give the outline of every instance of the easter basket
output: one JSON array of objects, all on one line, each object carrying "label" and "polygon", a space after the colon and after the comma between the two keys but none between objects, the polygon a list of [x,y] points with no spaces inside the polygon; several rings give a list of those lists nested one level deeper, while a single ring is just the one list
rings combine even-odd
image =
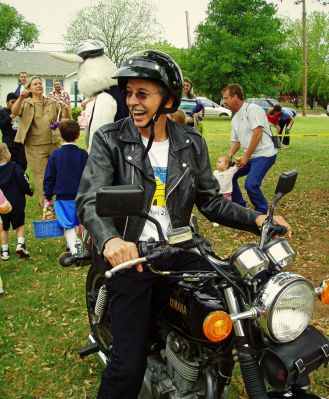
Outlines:
[{"label": "easter basket", "polygon": [[52,219],[54,220],[45,220],[35,221],[33,222],[34,228],[35,238],[49,238],[63,236],[64,232],[62,227],[59,225],[57,219]]},{"label": "easter basket", "polygon": [[44,208],[43,209],[42,220],[36,221],[33,222],[34,228],[35,238],[49,238],[63,236],[64,232],[63,228],[59,224],[57,220],[55,215],[52,201],[45,200]]},{"label": "easter basket", "polygon": [[12,211],[12,207],[10,203],[7,199],[3,193],[1,189],[0,190],[0,215],[2,214],[6,214]]}]

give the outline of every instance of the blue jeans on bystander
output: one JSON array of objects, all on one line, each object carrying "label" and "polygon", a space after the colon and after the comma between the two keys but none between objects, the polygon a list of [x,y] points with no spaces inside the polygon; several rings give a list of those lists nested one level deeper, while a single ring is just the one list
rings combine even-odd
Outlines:
[{"label": "blue jeans on bystander", "polygon": [[233,186],[232,201],[246,207],[246,202],[243,198],[239,185],[237,181],[239,178],[247,175],[245,182],[245,188],[252,204],[256,211],[266,214],[268,209],[268,205],[266,200],[261,190],[261,185],[264,178],[266,174],[275,162],[276,160],[276,155],[270,157],[259,157],[250,159],[248,163],[244,167],[240,169],[234,174],[233,179]]}]

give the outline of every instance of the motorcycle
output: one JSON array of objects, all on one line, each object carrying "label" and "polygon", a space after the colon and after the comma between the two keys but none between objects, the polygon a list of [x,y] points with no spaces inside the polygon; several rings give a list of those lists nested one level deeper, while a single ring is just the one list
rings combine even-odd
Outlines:
[{"label": "motorcycle", "polygon": [[[274,224],[273,215],[275,207],[279,200],[293,189],[298,174],[294,170],[282,174],[278,181],[273,202],[261,231],[259,244],[251,243],[243,246],[228,259],[222,259],[215,254],[209,242],[200,235],[195,220],[190,226],[173,229],[165,240],[158,222],[143,211],[144,193],[142,186],[126,186],[104,187],[96,193],[96,213],[102,217],[125,217],[139,214],[157,225],[159,241],[150,240],[139,247],[140,258],[126,262],[113,268],[104,266],[104,261],[97,253],[90,239],[86,240],[92,261],[86,280],[86,302],[91,331],[89,335],[88,345],[79,351],[81,358],[95,353],[103,366],[110,362],[112,349],[111,316],[108,304],[111,296],[105,281],[117,273],[141,263],[152,271],[163,276],[153,302],[153,329],[157,334],[151,334],[145,376],[139,399],[224,399],[229,397],[228,389],[235,364],[239,363],[246,393],[250,399],[281,398],[321,398],[308,392],[309,373],[329,363],[329,340],[318,330],[309,324],[317,296],[324,303],[329,304],[329,280],[323,281],[320,286],[314,289],[308,280],[302,276],[284,270],[295,261],[295,252],[284,237],[285,227]],[[154,270],[152,263],[156,259],[186,251],[192,252],[206,261],[210,267],[210,271],[170,271]]]}]

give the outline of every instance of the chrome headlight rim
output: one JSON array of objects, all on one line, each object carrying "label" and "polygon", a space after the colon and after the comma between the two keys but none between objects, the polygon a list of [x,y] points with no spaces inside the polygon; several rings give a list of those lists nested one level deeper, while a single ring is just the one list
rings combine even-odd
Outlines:
[{"label": "chrome headlight rim", "polygon": [[[281,272],[270,279],[261,289],[254,302],[255,306],[260,307],[267,310],[257,319],[257,322],[266,336],[274,342],[283,343],[292,341],[301,334],[310,322],[314,308],[315,302],[315,294],[314,289],[310,282],[307,279],[300,275],[289,272]],[[309,296],[312,300],[311,306],[312,310],[308,314],[305,310],[305,321],[302,327],[296,330],[296,332],[290,331],[291,336],[285,337],[280,336],[280,332],[278,332],[273,329],[274,321],[274,317],[280,317],[274,313],[276,311],[281,298],[290,290],[294,289],[297,285],[303,285],[308,291]],[[309,302],[305,300],[305,304],[309,304]]]}]

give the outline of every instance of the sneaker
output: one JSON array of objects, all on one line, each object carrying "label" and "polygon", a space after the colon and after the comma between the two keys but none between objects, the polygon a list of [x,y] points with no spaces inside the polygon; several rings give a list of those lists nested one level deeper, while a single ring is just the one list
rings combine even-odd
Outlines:
[{"label": "sneaker", "polygon": [[89,252],[85,249],[84,250],[83,244],[80,242],[75,245],[76,249],[77,247],[77,251],[76,253],[72,255],[70,251],[66,252],[64,252],[60,255],[58,259],[59,263],[62,267],[68,267],[74,264],[76,266],[84,266],[89,265],[91,264],[91,260]]},{"label": "sneaker", "polygon": [[9,249],[5,250],[1,249],[1,259],[6,261],[7,260],[10,258],[10,253]]},{"label": "sneaker", "polygon": [[25,244],[18,243],[16,249],[16,253],[22,258],[26,258],[30,257],[30,255],[26,248]]},{"label": "sneaker", "polygon": [[217,227],[221,226],[217,223],[216,222],[212,223],[213,227]]}]

